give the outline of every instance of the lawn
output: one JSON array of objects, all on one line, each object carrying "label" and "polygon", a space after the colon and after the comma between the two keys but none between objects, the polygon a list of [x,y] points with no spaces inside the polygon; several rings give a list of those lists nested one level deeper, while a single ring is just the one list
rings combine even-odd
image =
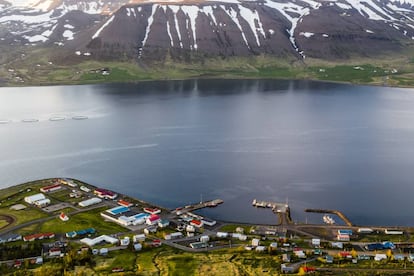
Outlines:
[{"label": "lawn", "polygon": [[29,207],[24,210],[17,211],[15,210],[11,210],[8,208],[0,208],[0,214],[8,215],[13,217],[16,221],[12,225],[17,225],[30,221],[42,218],[47,217],[47,214],[34,207]]},{"label": "lawn", "polygon": [[121,232],[125,232],[125,228],[111,222],[107,222],[100,216],[100,212],[108,208],[100,208],[95,210],[94,210],[77,214],[72,216],[69,216],[69,220],[65,222],[61,221],[56,215],[56,218],[46,222],[41,226],[41,231],[49,231],[57,233],[67,233],[65,232],[80,230],[92,227],[96,229],[99,235],[104,234],[109,234]]},{"label": "lawn", "polygon": [[248,234],[249,233],[250,233],[251,226],[242,225],[232,224],[227,224],[229,225],[225,225],[220,228],[220,231],[225,232],[236,232],[236,230],[239,226],[240,227],[244,229],[244,233]]}]

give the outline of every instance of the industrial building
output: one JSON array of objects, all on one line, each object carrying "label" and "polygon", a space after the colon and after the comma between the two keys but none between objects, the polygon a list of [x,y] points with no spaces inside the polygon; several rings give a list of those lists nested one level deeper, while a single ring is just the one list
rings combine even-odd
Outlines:
[{"label": "industrial building", "polygon": [[87,200],[79,202],[78,205],[82,207],[87,207],[92,205],[97,204],[102,202],[102,199],[94,197],[95,198],[91,198]]},{"label": "industrial building", "polygon": [[62,188],[61,185],[57,184],[53,185],[52,185],[40,188],[40,191],[44,193],[53,192],[53,191],[60,190]]},{"label": "industrial building", "polygon": [[42,200],[46,199],[45,195],[41,193],[37,194],[36,194],[29,196],[25,197],[24,200],[26,202],[30,204],[35,204],[36,201]]}]

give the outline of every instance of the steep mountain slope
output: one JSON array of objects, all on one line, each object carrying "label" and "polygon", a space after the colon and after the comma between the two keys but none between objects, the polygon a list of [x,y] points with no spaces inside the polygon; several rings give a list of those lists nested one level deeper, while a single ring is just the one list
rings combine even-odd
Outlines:
[{"label": "steep mountain slope", "polygon": [[414,41],[414,0],[336,0],[332,1],[320,0],[268,0],[246,1],[231,0],[217,1],[167,1],[161,2],[116,0],[83,1],[67,0],[24,0],[11,3],[3,0],[0,4],[0,45],[29,45],[62,47],[72,55],[83,56],[99,59],[117,59],[121,57],[129,59],[154,60],[163,60],[168,56],[180,60],[202,59],[208,57],[248,56],[253,55],[266,54],[281,58],[292,57],[302,60],[308,57],[329,60],[343,59],[354,56],[373,57],[391,51],[397,52]]}]

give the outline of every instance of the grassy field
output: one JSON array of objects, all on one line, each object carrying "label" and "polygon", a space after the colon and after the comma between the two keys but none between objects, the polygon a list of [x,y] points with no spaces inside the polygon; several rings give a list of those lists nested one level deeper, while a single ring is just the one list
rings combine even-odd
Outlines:
[{"label": "grassy field", "polygon": [[[353,58],[345,60],[331,61],[311,59],[299,60],[292,58],[279,58],[269,55],[242,57],[212,58],[196,57],[192,63],[178,62],[173,60],[169,57],[161,63],[141,64],[134,60],[126,61],[96,61],[89,57],[72,57],[65,65],[52,63],[49,57],[53,53],[56,57],[58,49],[29,49],[24,47],[8,54],[10,58],[4,61],[5,68],[15,70],[11,73],[7,70],[0,70],[0,79],[8,80],[8,84],[20,86],[33,85],[68,84],[87,84],[117,82],[134,82],[148,80],[164,80],[198,78],[220,78],[293,79],[308,79],[376,85],[407,86],[414,86],[414,51],[408,49],[405,53],[393,55],[389,54],[377,59],[361,58]],[[100,70],[107,67],[110,71],[110,75],[103,75]],[[25,58],[17,58],[23,51],[27,52]],[[68,55],[62,51],[61,55]]]},{"label": "grassy field", "polygon": [[57,217],[53,219],[42,224],[40,231],[49,231],[57,233],[67,233],[65,232],[80,230],[92,227],[96,229],[98,234],[108,234],[120,232],[124,232],[126,229],[114,223],[109,222],[105,222],[101,216],[100,217],[100,212],[108,208],[98,208],[98,209],[82,213],[77,214],[69,217],[71,218],[68,221],[64,222]]}]

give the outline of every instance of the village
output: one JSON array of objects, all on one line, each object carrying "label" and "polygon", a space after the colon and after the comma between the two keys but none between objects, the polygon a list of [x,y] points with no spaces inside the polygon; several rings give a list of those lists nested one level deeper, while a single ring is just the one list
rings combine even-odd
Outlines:
[{"label": "village", "polygon": [[[258,225],[242,223],[228,223],[197,215],[196,210],[203,208],[214,208],[224,202],[219,199],[196,203],[170,210],[106,189],[101,188],[72,179],[56,178],[27,183],[5,190],[4,196],[1,200],[0,217],[0,245],[3,253],[0,261],[3,271],[11,271],[25,269],[35,269],[50,262],[65,258],[72,253],[89,259],[108,260],[123,252],[140,255],[147,254],[161,247],[194,254],[227,250],[242,255],[273,259],[272,267],[264,267],[262,270],[270,274],[281,273],[306,273],[311,272],[346,271],[350,269],[384,269],[414,271],[414,245],[412,235],[413,228],[370,227],[342,224],[336,225],[330,219],[328,224],[310,224],[294,223],[290,217],[289,206],[277,203],[253,201],[255,208],[271,208],[280,221],[274,225]],[[114,263],[106,266],[102,271],[106,273],[133,272],[136,267]]]}]

